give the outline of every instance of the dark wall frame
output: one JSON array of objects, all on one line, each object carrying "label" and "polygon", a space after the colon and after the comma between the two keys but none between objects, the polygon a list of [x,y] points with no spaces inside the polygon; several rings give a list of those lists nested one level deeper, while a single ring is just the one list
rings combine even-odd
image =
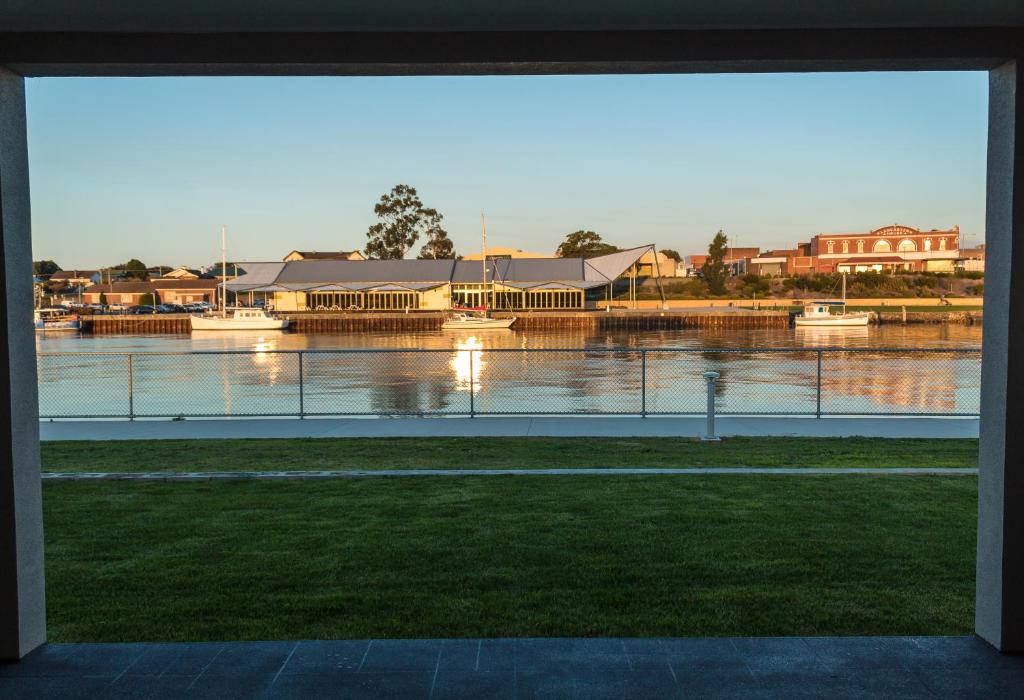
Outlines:
[{"label": "dark wall frame", "polygon": [[29,322],[31,305],[31,250],[23,77],[61,76],[244,75],[453,75],[686,72],[801,72],[871,70],[990,70],[989,140],[986,236],[989,249],[985,296],[977,577],[976,633],[1001,650],[1024,651],[1024,429],[1024,370],[1015,358],[1024,357],[1024,81],[1024,28],[953,28],[502,32],[144,33],[0,33],[0,119],[0,340],[0,549],[0,658],[19,658],[46,640],[34,344]]}]

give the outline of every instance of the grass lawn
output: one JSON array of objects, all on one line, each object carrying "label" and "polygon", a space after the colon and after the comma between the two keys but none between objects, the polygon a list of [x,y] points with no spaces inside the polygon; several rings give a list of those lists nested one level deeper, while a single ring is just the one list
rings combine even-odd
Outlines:
[{"label": "grass lawn", "polygon": [[46,471],[107,471],[276,470],[428,468],[659,467],[801,466],[848,467],[900,466],[905,467],[976,467],[979,442],[975,439],[892,439],[860,438],[830,439],[769,437],[723,439],[719,444],[684,438],[487,438],[415,438],[277,439],[42,442],[42,465]]},{"label": "grass lawn", "polygon": [[54,482],[44,483],[47,597],[50,641],[191,640],[481,636],[670,635],[969,634],[973,624],[977,480],[973,477],[816,476],[722,476],[702,477],[526,477],[285,482],[188,483]]}]

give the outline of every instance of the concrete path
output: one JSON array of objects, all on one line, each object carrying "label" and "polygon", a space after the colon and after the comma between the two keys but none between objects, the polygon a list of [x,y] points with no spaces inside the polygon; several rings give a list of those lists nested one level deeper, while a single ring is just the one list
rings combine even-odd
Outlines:
[{"label": "concrete path", "polygon": [[[701,416],[672,417],[602,416],[543,417],[461,417],[439,417],[284,419],[242,419],[136,420],[42,421],[40,427],[42,440],[200,439],[233,438],[440,437],[503,436],[586,437],[699,437],[705,433],[705,419]],[[877,437],[884,438],[970,438],[978,436],[978,418],[914,417],[829,417],[818,419],[807,417],[726,417],[716,419],[716,433],[721,436]]]},{"label": "concrete path", "polygon": [[227,471],[101,472],[44,472],[41,478],[51,481],[94,481],[99,480],[164,481],[259,480],[304,480],[421,477],[540,476],[666,476],[723,475],[784,475],[788,476],[857,475],[954,476],[977,476],[977,468],[807,468],[801,467],[785,468],[726,467],[722,468],[561,468],[539,469],[402,469],[291,471]]},{"label": "concrete path", "polygon": [[405,639],[301,641],[46,644],[19,662],[0,662],[0,697],[40,699],[117,698],[282,698],[397,698],[416,700],[503,698],[756,698],[766,700],[800,698],[1021,698],[1024,681],[1024,656],[1002,655],[976,637],[790,637]]}]

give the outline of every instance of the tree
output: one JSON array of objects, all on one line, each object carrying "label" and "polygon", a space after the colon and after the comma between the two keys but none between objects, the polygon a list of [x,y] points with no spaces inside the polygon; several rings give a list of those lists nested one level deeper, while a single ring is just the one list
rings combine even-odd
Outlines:
[{"label": "tree", "polygon": [[603,242],[600,235],[595,232],[587,230],[579,230],[567,235],[556,251],[556,255],[560,257],[574,257],[589,258],[615,252],[619,250],[616,246]]},{"label": "tree", "polygon": [[431,235],[432,243],[436,240],[440,251],[444,246],[441,240],[447,240],[447,234],[440,225],[443,216],[434,209],[425,207],[419,197],[415,188],[404,184],[398,184],[388,193],[382,196],[374,208],[374,213],[382,220],[368,228],[367,236],[368,242],[365,251],[367,257],[373,259],[402,259],[422,235]]},{"label": "tree", "polygon": [[662,249],[660,252],[666,257],[671,259],[678,263],[682,262],[682,258],[680,254],[675,250],[671,249]]},{"label": "tree", "polygon": [[50,275],[61,270],[60,266],[52,260],[33,261],[33,275]]},{"label": "tree", "polygon": [[727,239],[722,230],[719,229],[708,249],[708,256],[702,267],[702,275],[712,295],[721,295],[726,293],[726,282],[728,275],[728,269],[724,261],[727,248]]},{"label": "tree", "polygon": [[451,259],[455,258],[453,243],[448,237],[447,232],[441,226],[442,215],[433,210],[425,210],[434,213],[428,222],[426,228],[427,243],[421,248],[418,259]]},{"label": "tree", "polygon": [[137,259],[133,258],[122,264],[116,268],[122,271],[125,278],[133,278],[145,281],[148,277],[148,269],[146,265]]}]

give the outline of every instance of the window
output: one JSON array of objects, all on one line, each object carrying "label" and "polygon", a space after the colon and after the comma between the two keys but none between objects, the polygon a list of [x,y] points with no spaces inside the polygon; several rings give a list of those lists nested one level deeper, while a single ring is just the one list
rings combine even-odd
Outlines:
[{"label": "window", "polygon": [[828,241],[827,242],[827,252],[830,254],[834,253],[834,241],[830,240]]},{"label": "window", "polygon": [[924,250],[926,251],[930,251],[932,246],[932,241],[929,237],[924,240]]},{"label": "window", "polygon": [[844,253],[848,253],[849,251],[849,241],[843,239],[842,244],[842,252]]},{"label": "window", "polygon": [[874,243],[873,248],[873,252],[891,252],[891,245],[888,241],[883,239],[884,240],[879,240]]},{"label": "window", "polygon": [[900,252],[912,252],[916,251],[916,245],[912,240],[908,239],[904,239],[899,242],[897,249]]},{"label": "window", "polygon": [[939,240],[939,250],[946,250],[946,238],[942,236]]},{"label": "window", "polygon": [[859,253],[863,253],[864,251],[864,240],[858,240],[857,243],[857,252]]}]

